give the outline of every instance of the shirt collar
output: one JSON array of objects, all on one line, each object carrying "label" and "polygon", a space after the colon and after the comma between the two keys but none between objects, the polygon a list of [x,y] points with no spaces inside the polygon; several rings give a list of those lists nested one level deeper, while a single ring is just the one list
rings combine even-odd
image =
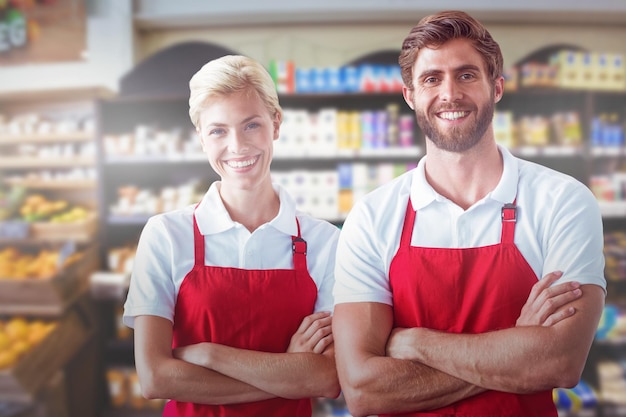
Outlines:
[{"label": "shirt collar", "polygon": [[[209,189],[203,197],[195,211],[195,214],[199,229],[202,235],[207,235],[220,233],[236,226],[235,225],[224,205],[219,194],[220,181],[216,181],[211,184]],[[274,183],[273,187],[279,196],[280,204],[279,212],[275,218],[271,220],[268,224],[283,233],[291,235],[297,235],[297,226],[295,221],[296,213],[296,208],[294,200],[290,197],[286,190],[279,185]]]},{"label": "shirt collar", "polygon": [[[519,177],[518,164],[517,160],[504,146],[497,145],[503,160],[503,172],[500,180],[492,192],[485,197],[504,203],[509,203],[515,200],[517,192],[517,186]],[[425,175],[425,165],[427,156],[424,156],[419,162],[412,175],[411,190],[410,196],[413,207],[416,210],[423,208],[435,201],[442,201],[446,199],[437,193],[427,181]]]},{"label": "shirt collar", "polygon": [[489,197],[494,200],[504,203],[511,203],[516,199],[519,180],[519,175],[518,160],[512,155],[508,149],[498,144],[498,148],[503,159],[503,172],[500,180],[494,190],[490,193]]},{"label": "shirt collar", "polygon": [[428,156],[424,156],[419,162],[412,175],[411,190],[410,196],[413,207],[416,211],[427,206],[431,203],[439,198],[442,198],[432,187],[427,181],[425,175],[425,163]]}]

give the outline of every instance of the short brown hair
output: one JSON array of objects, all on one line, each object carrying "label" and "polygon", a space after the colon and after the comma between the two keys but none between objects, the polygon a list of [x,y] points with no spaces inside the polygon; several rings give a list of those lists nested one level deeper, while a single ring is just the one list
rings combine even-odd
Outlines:
[{"label": "short brown hair", "polygon": [[407,88],[412,89],[412,70],[420,50],[425,47],[434,46],[439,46],[452,39],[463,38],[471,40],[475,48],[482,56],[490,76],[493,82],[503,74],[503,58],[499,45],[483,25],[466,13],[461,11],[443,11],[436,14],[428,16],[420,20],[417,25],[413,27],[403,42],[399,60],[403,82]]}]

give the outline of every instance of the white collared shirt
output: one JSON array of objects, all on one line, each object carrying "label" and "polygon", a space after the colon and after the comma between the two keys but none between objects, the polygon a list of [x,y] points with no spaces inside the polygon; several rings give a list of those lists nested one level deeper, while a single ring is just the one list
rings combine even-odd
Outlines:
[{"label": "white collared shirt", "polygon": [[377,302],[394,305],[388,279],[390,263],[397,252],[409,195],[416,213],[411,246],[450,248],[478,247],[500,243],[501,229],[501,207],[516,200],[518,206],[515,233],[516,245],[539,279],[551,271],[560,270],[565,273],[559,282],[577,281],[583,284],[596,284],[605,289],[602,220],[597,201],[588,188],[574,178],[540,165],[517,158],[504,148],[499,147],[503,160],[503,173],[495,189],[468,209],[464,210],[436,192],[426,181],[424,168],[427,156],[421,159],[417,167],[366,195],[356,203],[344,223],[338,245],[334,292],[335,304],[347,302]]},{"label": "white collared shirt", "polygon": [[[332,289],[334,282],[334,267],[337,239],[340,231],[336,226],[297,211],[293,200],[284,189],[276,184],[272,185],[280,198],[280,208],[277,216],[251,233],[242,225],[232,221],[219,195],[219,183],[214,181],[195,211],[198,227],[205,240],[205,265],[249,269],[293,269],[293,264],[291,236],[297,235],[296,215],[299,222],[302,236],[307,242],[307,264],[309,272],[318,289],[315,311],[333,311]],[[124,306],[124,323],[132,328],[137,315],[156,315],[173,321],[175,303],[181,283],[194,264],[194,239],[192,218],[195,204],[182,209],[153,216],[147,222],[140,237],[135,257],[128,296]]]}]

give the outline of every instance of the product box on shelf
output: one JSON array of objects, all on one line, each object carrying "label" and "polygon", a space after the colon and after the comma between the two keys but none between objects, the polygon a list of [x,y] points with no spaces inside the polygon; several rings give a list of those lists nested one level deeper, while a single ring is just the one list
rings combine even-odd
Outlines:
[{"label": "product box on shelf", "polygon": [[76,260],[50,277],[12,279],[12,277],[0,277],[0,314],[19,314],[55,316],[60,314],[82,294],[87,292],[90,274],[98,268],[98,252],[96,243],[79,250]]},{"label": "product box on shelf", "polygon": [[592,81],[590,84],[591,88],[600,90],[617,91],[622,91],[626,90],[626,68],[624,64],[624,54],[602,53],[594,53],[591,58],[592,60]]},{"label": "product box on shelf", "polygon": [[12,366],[6,369],[0,370],[0,401],[15,402],[32,402],[36,400],[40,390],[44,388],[59,370],[66,365],[89,339],[93,333],[91,320],[79,309],[71,309],[57,319],[57,323],[53,330],[47,334],[43,340],[27,352]]},{"label": "product box on shelf", "polygon": [[610,55],[605,53],[599,53],[593,55],[592,60],[593,58],[592,66],[593,64],[593,77],[592,84],[594,88],[599,89],[606,89],[610,88]]},{"label": "product box on shelf", "polygon": [[624,54],[609,54],[609,68],[608,73],[609,79],[608,84],[610,89],[620,91],[626,91],[626,62]]},{"label": "product box on shelf", "polygon": [[552,87],[557,85],[557,79],[558,67],[553,64],[549,64],[534,62],[528,62],[520,67],[519,79],[520,85],[524,87]]},{"label": "product box on shelf", "polygon": [[582,69],[583,53],[581,52],[569,50],[561,50],[554,55],[551,60],[551,63],[558,65],[558,86],[562,88],[581,88],[583,83],[582,76]]}]

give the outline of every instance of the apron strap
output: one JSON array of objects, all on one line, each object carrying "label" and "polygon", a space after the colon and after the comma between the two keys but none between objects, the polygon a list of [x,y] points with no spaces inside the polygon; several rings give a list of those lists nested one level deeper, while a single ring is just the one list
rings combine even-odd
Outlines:
[{"label": "apron strap", "polygon": [[[292,248],[294,269],[308,272],[306,259],[307,249],[307,243],[301,236],[299,223],[296,217],[297,228],[298,232],[297,236],[292,236]],[[204,238],[199,230],[194,210],[193,218],[194,238],[194,250],[195,266],[204,266],[204,257],[205,249]]]},{"label": "apron strap", "polygon": [[[514,202],[505,204],[501,210],[502,225],[501,238],[501,243],[514,244],[514,239],[515,227],[517,216],[517,207],[514,199]],[[400,247],[409,247],[411,243],[412,233],[416,215],[409,197],[400,243]]]},{"label": "apron strap", "polygon": [[410,247],[412,237],[413,229],[415,221],[416,213],[412,205],[411,199],[409,198],[406,211],[402,232],[401,234],[400,247]]},{"label": "apron strap", "polygon": [[307,248],[307,243],[301,236],[300,227],[297,217],[296,222],[297,226],[298,234],[297,236],[292,236],[292,248],[294,269],[298,271],[304,271],[308,272],[307,264],[306,260]]},{"label": "apron strap", "polygon": [[502,227],[501,236],[501,243],[512,244],[514,243],[514,237],[516,220],[517,218],[516,213],[517,207],[514,199],[514,203],[508,203],[503,206],[501,210]]},{"label": "apron strap", "polygon": [[[200,266],[201,268],[205,264],[204,260],[205,248],[204,236],[200,232],[198,227],[196,218],[195,213],[195,207],[194,209],[193,217],[194,239],[194,248],[195,266]],[[195,206],[198,207],[199,203]]]}]

